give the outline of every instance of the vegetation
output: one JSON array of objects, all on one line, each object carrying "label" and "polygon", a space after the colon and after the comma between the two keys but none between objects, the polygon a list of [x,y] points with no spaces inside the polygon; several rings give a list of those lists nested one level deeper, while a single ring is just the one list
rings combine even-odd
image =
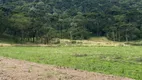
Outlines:
[{"label": "vegetation", "polygon": [[0,38],[2,34],[3,35],[7,35],[13,37],[14,42],[35,42],[48,44],[53,38],[80,39],[87,39],[92,36],[105,36],[109,39],[110,39],[114,41],[124,41],[137,40],[142,39],[142,9],[141,4],[142,6],[142,1],[140,0],[135,0],[137,1],[131,0],[0,0]]},{"label": "vegetation", "polygon": [[[141,48],[142,42],[141,43],[142,37],[142,0],[0,0],[0,43],[31,43],[42,43],[46,44],[51,43],[60,45],[65,44],[64,41],[72,45],[78,45],[75,47],[32,47],[0,47],[0,56],[8,57],[30,61],[47,64],[70,67],[75,69],[79,69],[98,72],[102,73],[118,75],[133,78],[138,80],[142,80],[142,53]],[[85,39],[89,39],[91,41],[89,43],[95,42],[95,40],[98,41],[97,45],[102,46],[102,42],[105,40],[107,45],[116,41],[121,41],[115,43],[120,43],[126,41],[125,43],[129,45],[140,45],[136,47],[134,46],[125,47],[121,44],[117,47],[82,47],[76,47],[84,43],[88,44]],[[96,38],[91,38],[95,36]]]},{"label": "vegetation", "polygon": [[118,75],[121,76],[133,78],[137,80],[141,80],[142,78],[141,73],[142,75],[142,50],[141,52],[142,47],[138,46],[140,47],[131,46],[133,47],[0,47],[0,56],[8,57],[25,60],[39,63],[46,64],[50,64],[60,66],[70,67],[71,68],[85,70],[98,72],[108,74]]}]

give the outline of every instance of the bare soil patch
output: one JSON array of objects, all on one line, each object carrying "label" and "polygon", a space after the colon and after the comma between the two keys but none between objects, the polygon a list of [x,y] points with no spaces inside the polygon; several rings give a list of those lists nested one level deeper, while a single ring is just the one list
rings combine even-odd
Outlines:
[{"label": "bare soil patch", "polygon": [[39,64],[25,61],[13,59],[8,58],[0,57],[0,80],[134,80],[132,79],[121,77],[114,76],[110,75],[107,75],[91,72],[84,71],[71,69],[67,68],[54,66]]}]

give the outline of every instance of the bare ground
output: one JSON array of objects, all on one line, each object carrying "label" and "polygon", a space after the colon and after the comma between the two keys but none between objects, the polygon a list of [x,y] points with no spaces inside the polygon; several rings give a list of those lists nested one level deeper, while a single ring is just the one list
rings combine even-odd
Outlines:
[{"label": "bare ground", "polygon": [[59,67],[47,65],[40,64],[24,61],[13,59],[8,58],[0,57],[0,80],[132,80],[132,79],[121,77],[114,76],[110,75],[106,75],[97,73],[84,71],[71,69],[62,67]]}]

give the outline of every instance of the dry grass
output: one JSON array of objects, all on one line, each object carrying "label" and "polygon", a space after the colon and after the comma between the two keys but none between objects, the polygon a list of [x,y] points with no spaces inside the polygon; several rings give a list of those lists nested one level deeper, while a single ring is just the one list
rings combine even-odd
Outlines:
[{"label": "dry grass", "polygon": [[72,41],[68,39],[62,39],[60,40],[61,44],[67,45],[71,45],[73,41],[74,47],[75,45],[78,46],[129,46],[127,45],[123,42],[119,42],[111,41],[104,37],[93,37],[95,38],[91,38],[88,40],[74,40]]},{"label": "dry grass", "polygon": [[32,43],[20,44],[12,43],[14,44],[4,43],[0,43],[0,47],[7,46],[39,46],[43,47],[46,46],[44,47],[49,46],[129,46],[129,44],[125,44],[125,42],[119,42],[111,41],[104,37],[95,37],[91,38],[87,40],[74,40],[64,39],[60,39],[60,43],[58,44],[47,44],[49,45],[43,44],[34,44]]}]

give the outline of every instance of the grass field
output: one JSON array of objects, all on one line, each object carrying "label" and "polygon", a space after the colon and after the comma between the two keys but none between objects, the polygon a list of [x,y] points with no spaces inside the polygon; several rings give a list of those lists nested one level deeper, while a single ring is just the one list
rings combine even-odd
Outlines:
[{"label": "grass field", "polygon": [[71,68],[84,70],[102,73],[109,74],[111,74],[126,77],[133,78],[137,80],[142,80],[142,47],[140,46],[136,47],[136,46],[129,46],[125,47],[0,47],[0,56],[8,57],[18,59],[45,64],[50,64],[60,66],[70,67]]}]

